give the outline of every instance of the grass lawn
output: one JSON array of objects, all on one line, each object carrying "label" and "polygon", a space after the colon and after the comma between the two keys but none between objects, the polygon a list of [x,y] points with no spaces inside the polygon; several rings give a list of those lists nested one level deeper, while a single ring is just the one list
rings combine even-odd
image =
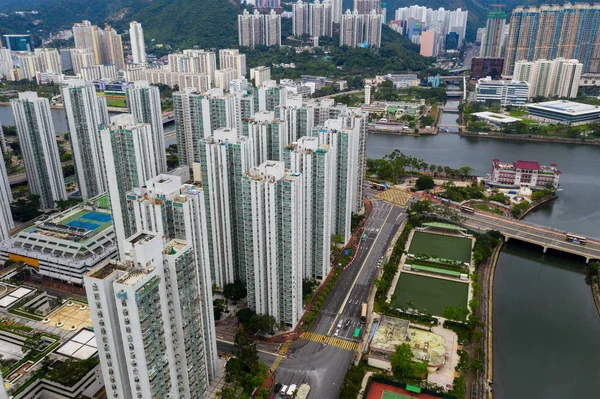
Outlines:
[{"label": "grass lawn", "polygon": [[127,106],[126,103],[126,99],[123,97],[106,97],[107,105],[107,106],[112,107],[119,107],[124,108]]},{"label": "grass lawn", "polygon": [[443,311],[446,306],[462,307],[467,307],[468,289],[468,283],[457,282],[420,275],[408,273],[401,273],[395,291],[395,304],[398,306],[403,306],[410,302],[420,311],[426,310],[430,313],[437,316],[441,316]]},{"label": "grass lawn", "polygon": [[504,215],[504,212],[497,208],[490,208],[489,206],[482,204],[472,204],[472,206],[476,208],[485,212],[494,213],[500,215]]},{"label": "grass lawn", "polygon": [[411,254],[426,254],[438,258],[455,260],[467,263],[471,261],[471,239],[447,236],[423,232],[415,231],[408,252]]}]

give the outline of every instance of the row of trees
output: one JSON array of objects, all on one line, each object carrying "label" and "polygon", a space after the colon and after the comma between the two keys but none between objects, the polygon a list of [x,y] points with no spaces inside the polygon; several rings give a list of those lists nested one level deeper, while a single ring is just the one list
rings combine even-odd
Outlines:
[{"label": "row of trees", "polygon": [[464,166],[458,169],[454,169],[448,166],[430,164],[421,159],[405,154],[398,150],[395,150],[391,153],[386,155],[381,159],[367,159],[367,166],[372,174],[375,174],[380,180],[384,180],[396,183],[402,181],[404,177],[417,173],[428,172],[434,175],[455,178],[457,177],[466,178],[473,174],[474,169],[469,166]]},{"label": "row of trees", "polygon": [[[234,352],[235,357],[228,360],[225,366],[225,380],[233,386],[224,388],[221,392],[221,399],[235,399],[243,397],[247,398],[250,397],[257,387],[261,386],[267,376],[268,372],[267,366],[263,363],[259,361],[256,345],[252,340],[242,333],[237,333],[234,340],[235,349]],[[266,399],[269,398],[269,392],[266,388],[258,393],[257,397]]]}]

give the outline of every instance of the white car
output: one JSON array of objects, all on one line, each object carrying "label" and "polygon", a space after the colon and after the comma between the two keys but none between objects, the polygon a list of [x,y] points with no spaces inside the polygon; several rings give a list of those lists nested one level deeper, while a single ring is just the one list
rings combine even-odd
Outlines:
[{"label": "white car", "polygon": [[338,330],[340,328],[341,328],[343,324],[343,320],[340,320],[337,325]]},{"label": "white car", "polygon": [[337,337],[338,336],[340,331],[339,328],[335,330],[334,336]]}]

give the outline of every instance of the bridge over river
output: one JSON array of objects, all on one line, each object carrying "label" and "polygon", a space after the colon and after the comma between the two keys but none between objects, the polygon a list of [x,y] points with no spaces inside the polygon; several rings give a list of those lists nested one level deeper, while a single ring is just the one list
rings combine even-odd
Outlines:
[{"label": "bridge over river", "polygon": [[561,231],[547,227],[537,225],[519,220],[511,219],[483,212],[477,211],[473,214],[462,213],[466,220],[462,223],[465,227],[481,231],[496,230],[500,232],[505,236],[507,241],[510,239],[515,239],[537,245],[543,248],[544,253],[549,249],[577,255],[585,258],[587,264],[593,260],[600,260],[600,240],[587,238],[587,245],[581,245],[566,241],[566,232]]}]

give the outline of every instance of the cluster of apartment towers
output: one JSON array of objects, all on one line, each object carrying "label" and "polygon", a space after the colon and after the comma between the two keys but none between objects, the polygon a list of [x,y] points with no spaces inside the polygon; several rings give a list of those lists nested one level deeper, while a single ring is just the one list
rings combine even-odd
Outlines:
[{"label": "cluster of apartment towers", "polygon": [[[280,326],[295,327],[302,314],[302,278],[324,279],[330,271],[330,245],[332,233],[349,239],[352,213],[362,211],[368,114],[327,100],[308,102],[288,93],[285,87],[272,85],[226,94],[219,88],[201,94],[190,89],[173,93],[177,142],[180,162],[190,167],[193,184],[181,180],[191,173],[167,174],[159,89],[143,81],[135,82],[126,91],[129,113],[108,117],[105,99],[96,95],[94,84],[83,80],[71,80],[61,87],[79,189],[84,201],[108,191],[119,253],[118,260],[106,260],[84,276],[108,397],[121,398],[181,397],[200,398],[217,371],[216,342],[211,289],[241,280],[247,288],[249,307],[258,313],[272,315]],[[48,100],[28,91],[11,102],[31,193],[40,195],[41,209],[53,209],[55,201],[67,198]],[[5,198],[1,209],[7,208],[11,198]]]}]

